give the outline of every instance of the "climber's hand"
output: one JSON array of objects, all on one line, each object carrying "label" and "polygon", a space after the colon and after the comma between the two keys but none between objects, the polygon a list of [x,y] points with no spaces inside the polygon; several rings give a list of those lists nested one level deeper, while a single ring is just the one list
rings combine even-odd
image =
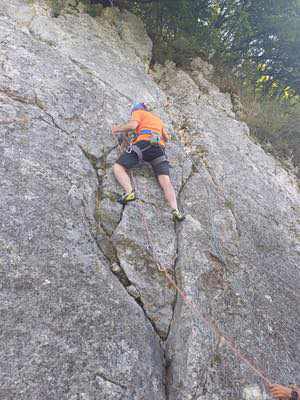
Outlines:
[{"label": "climber's hand", "polygon": [[163,128],[162,131],[162,137],[164,141],[164,142],[168,142],[171,138],[171,137],[168,132],[167,132],[165,128]]},{"label": "climber's hand", "polygon": [[112,134],[115,135],[120,132],[119,130],[119,126],[117,125],[113,125],[112,128]]},{"label": "climber's hand", "polygon": [[268,386],[273,397],[280,399],[288,399],[291,397],[292,389],[286,387],[281,385],[275,384],[273,384]]}]

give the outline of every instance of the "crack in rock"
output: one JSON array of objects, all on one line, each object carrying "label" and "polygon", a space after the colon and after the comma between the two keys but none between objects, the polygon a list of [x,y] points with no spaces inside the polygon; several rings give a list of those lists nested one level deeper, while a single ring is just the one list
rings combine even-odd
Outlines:
[{"label": "crack in rock", "polygon": [[99,377],[103,380],[108,382],[114,385],[119,387],[124,390],[127,390],[127,387],[117,382],[111,378],[108,378],[101,370],[97,370],[95,373],[95,380],[98,376]]},{"label": "crack in rock", "polygon": [[[20,95],[17,91],[6,88],[2,88],[1,90],[0,88],[0,93],[4,94],[11,99],[18,102],[22,104],[30,105],[38,108],[39,109],[51,119],[53,126],[54,126],[59,130],[63,132],[69,136],[72,135],[72,132],[69,132],[63,128],[56,122],[54,117],[47,111],[46,110],[44,105],[42,101],[38,98],[36,94],[34,94],[34,97],[27,97]],[[49,121],[45,120],[46,119],[41,118],[42,120],[48,124],[49,124]]]},{"label": "crack in rock", "polygon": [[[113,243],[111,239],[112,233],[111,234],[102,226],[101,221],[97,217],[97,222],[101,227],[105,236],[105,240],[110,244],[113,254],[109,253],[105,247],[101,244],[101,240],[97,237],[98,235],[94,233],[95,229],[94,230],[91,223],[86,217],[86,220],[90,227],[90,232],[98,247],[105,256],[108,263],[112,272],[123,286],[126,290],[129,295],[134,299],[136,303],[142,310],[146,318],[151,324],[155,332],[161,339],[163,338],[157,327],[155,323],[148,315],[144,304],[142,300],[142,296],[138,289],[130,280],[122,266],[117,254],[117,250]],[[107,156],[115,147],[111,149],[101,156],[101,158],[97,158],[90,154],[81,146],[79,146],[83,153],[90,163],[95,171],[98,178],[98,183],[102,186],[102,180],[98,173],[99,169],[99,163],[102,159],[102,166]],[[96,211],[99,206],[100,201],[98,196],[101,190],[101,186],[97,189],[96,200]],[[119,224],[122,220],[123,213],[125,207],[122,207],[122,211],[120,217]]]}]

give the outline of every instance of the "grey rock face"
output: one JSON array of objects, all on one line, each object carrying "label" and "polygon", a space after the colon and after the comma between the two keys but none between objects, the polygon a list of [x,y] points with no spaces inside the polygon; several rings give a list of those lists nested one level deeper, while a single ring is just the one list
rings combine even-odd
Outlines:
[{"label": "grey rock face", "polygon": [[[111,271],[111,264],[99,247],[100,227],[97,220],[97,196],[101,174],[98,178],[92,164],[93,154],[100,159],[107,156],[115,145],[108,128],[113,121],[125,120],[130,99],[141,93],[145,99],[155,96],[156,86],[142,74],[143,65],[130,46],[125,46],[114,29],[107,24],[103,26],[86,15],[67,15],[56,19],[50,18],[41,3],[29,5],[20,1],[11,1],[0,6],[1,67],[0,90],[0,138],[1,160],[0,172],[2,187],[0,199],[1,218],[0,241],[1,276],[1,316],[0,397],[5,400],[20,399],[28,400],[53,399],[120,399],[165,398],[164,377],[164,360],[160,340],[143,311]],[[110,221],[107,215],[103,223],[110,234]],[[132,88],[126,84],[128,75],[132,74]]]},{"label": "grey rock face", "polygon": [[213,73],[214,69],[212,65],[207,62],[203,60],[199,57],[196,57],[191,63],[191,67],[193,71],[197,71],[203,74],[205,78],[209,79],[212,78]]},{"label": "grey rock face", "polygon": [[121,12],[116,8],[105,8],[103,12],[101,17],[100,22],[104,23],[108,21],[115,27],[120,37],[127,47],[131,48],[134,54],[142,61],[147,71],[151,59],[152,49],[152,43],[149,37],[145,33],[145,28],[143,22],[133,14],[126,11]]},{"label": "grey rock face", "polygon": [[[299,358],[296,353],[299,319],[299,243],[297,238],[299,218],[299,194],[292,177],[249,139],[247,127],[234,119],[230,98],[210,82],[212,67],[198,59],[193,62],[191,75],[176,69],[172,63],[158,69],[152,77],[145,73],[151,54],[151,43],[138,19],[129,13],[107,8],[96,19],[78,11],[83,8],[71,1],[74,12],[65,11],[57,18],[52,18],[46,1],[11,0],[0,4],[0,172],[2,187],[0,202],[1,219],[0,240],[1,307],[0,398],[6,400],[78,400],[113,399],[162,400],[266,398],[261,379],[233,354],[201,316],[214,320],[223,332],[273,380],[285,383],[299,380]],[[175,226],[155,178],[147,166],[133,171],[138,200],[124,208],[115,201],[121,191],[112,174],[112,165],[119,153],[110,132],[111,123],[127,121],[130,103],[135,100],[145,101],[162,117],[177,140],[169,144],[168,153],[172,166],[171,175],[180,203],[187,215],[186,222]],[[164,267],[197,308],[192,311],[158,270],[158,264]]]}]

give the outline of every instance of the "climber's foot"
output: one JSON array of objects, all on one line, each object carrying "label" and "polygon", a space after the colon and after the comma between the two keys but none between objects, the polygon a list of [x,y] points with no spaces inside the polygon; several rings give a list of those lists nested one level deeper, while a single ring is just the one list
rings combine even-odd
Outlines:
[{"label": "climber's foot", "polygon": [[128,202],[136,200],[136,197],[134,192],[129,192],[131,193],[125,193],[117,199],[118,202],[123,205],[126,205]]},{"label": "climber's foot", "polygon": [[185,215],[182,213],[177,209],[173,209],[172,211],[173,221],[176,221],[180,222],[184,220],[185,219]]}]

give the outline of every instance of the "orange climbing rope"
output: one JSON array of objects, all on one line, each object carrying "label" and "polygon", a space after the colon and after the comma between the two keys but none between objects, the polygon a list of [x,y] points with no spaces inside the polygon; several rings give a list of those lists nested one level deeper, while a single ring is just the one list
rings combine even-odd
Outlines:
[{"label": "orange climbing rope", "polygon": [[[159,271],[160,272],[164,273],[166,281],[174,288],[187,306],[197,313],[197,314],[207,327],[219,338],[220,342],[224,343],[235,355],[238,358],[248,366],[255,374],[261,378],[266,385],[271,385],[271,381],[263,371],[251,360],[240,351],[235,341],[224,334],[213,320],[203,313],[199,306],[198,307],[182,289],[181,290],[169,273],[167,268],[162,265],[158,259],[151,243],[151,236],[149,226],[142,207],[137,207],[139,208],[143,224],[146,230],[148,249],[152,254],[155,263]],[[135,191],[138,191],[138,185],[131,170],[130,175]],[[222,261],[223,258],[214,240],[214,249]],[[198,172],[200,173],[198,167],[192,158],[187,154],[186,154],[193,164]],[[210,194],[208,188],[206,188],[209,200],[208,201],[210,208]],[[212,224],[212,213],[210,209],[210,219]],[[121,147],[119,143],[118,150],[120,151]],[[214,237],[214,230],[212,226],[212,232]],[[180,144],[180,146],[185,153],[185,151]]]},{"label": "orange climbing rope", "polygon": [[[143,223],[145,227],[147,236],[148,248],[151,253],[159,271],[164,273],[166,279],[174,288],[180,296],[185,303],[193,310],[197,312],[197,314],[207,327],[211,329],[214,333],[236,356],[238,358],[242,361],[258,376],[268,385],[270,385],[271,381],[263,371],[254,364],[254,362],[240,352],[234,340],[229,338],[225,336],[215,322],[210,319],[206,314],[203,314],[202,310],[198,307],[182,289],[180,289],[174,280],[170,275],[166,267],[162,266],[160,262],[157,258],[151,243],[151,236],[148,224],[142,207],[139,207]],[[131,173],[131,177],[135,190],[138,191],[137,183],[134,177],[133,173]]]},{"label": "orange climbing rope", "polygon": [[[146,230],[148,246],[147,246],[152,255],[157,267],[160,272],[164,273],[166,281],[173,287],[182,299],[184,303],[192,309],[200,318],[204,323],[219,339],[222,342],[234,353],[236,357],[246,364],[254,373],[262,379],[264,383],[270,386],[271,382],[266,373],[261,370],[257,365],[240,351],[235,341],[229,337],[225,336],[216,323],[205,314],[202,311],[182,289],[177,285],[175,281],[169,273],[167,268],[162,265],[157,257],[155,252],[151,243],[151,236],[148,223],[144,214],[143,207],[138,207]],[[213,224],[212,213],[210,208],[209,215],[211,223],[212,239],[212,245],[220,260],[224,260],[219,248]],[[131,178],[136,191],[138,191],[137,183],[132,172],[131,174]],[[207,192],[209,207],[211,201],[210,194],[210,190],[205,186]],[[200,172],[194,160],[187,154],[197,171]],[[186,152],[182,145],[180,145],[184,152]]]}]

